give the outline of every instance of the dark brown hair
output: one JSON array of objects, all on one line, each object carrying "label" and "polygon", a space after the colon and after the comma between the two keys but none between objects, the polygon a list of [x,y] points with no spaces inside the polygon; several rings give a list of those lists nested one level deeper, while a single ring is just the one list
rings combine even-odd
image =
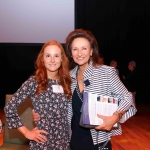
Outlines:
[{"label": "dark brown hair", "polygon": [[42,92],[46,91],[48,87],[48,79],[47,72],[45,66],[43,62],[43,54],[46,47],[51,45],[55,45],[59,47],[61,51],[62,61],[62,63],[58,71],[58,79],[61,86],[62,84],[62,86],[64,90],[65,95],[66,93],[67,98],[70,98],[72,94],[71,93],[71,78],[69,72],[69,63],[68,59],[65,54],[64,50],[61,44],[58,42],[54,40],[51,40],[44,44],[41,50],[38,55],[37,59],[35,63],[36,70],[35,73],[35,79],[38,84],[36,91],[36,95],[38,95]]},{"label": "dark brown hair", "polygon": [[93,49],[93,51],[92,55],[90,59],[91,59],[93,63],[93,67],[94,65],[95,67],[103,64],[103,60],[100,56],[98,52],[98,45],[97,41],[92,33],[88,30],[78,29],[76,29],[70,33],[69,34],[66,39],[66,54],[69,59],[70,63],[70,70],[74,68],[76,65],[76,64],[71,56],[72,56],[71,51],[71,46],[74,39],[79,38],[84,38],[88,40],[92,49]]}]

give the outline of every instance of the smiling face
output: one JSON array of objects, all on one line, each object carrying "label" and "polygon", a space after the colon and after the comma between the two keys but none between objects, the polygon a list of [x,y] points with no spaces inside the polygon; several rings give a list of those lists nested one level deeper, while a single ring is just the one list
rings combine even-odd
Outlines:
[{"label": "smiling face", "polygon": [[54,77],[54,74],[55,76],[58,72],[59,67],[60,68],[62,60],[61,50],[58,46],[54,45],[49,45],[51,46],[48,46],[44,49],[43,58],[44,65],[47,71],[47,74],[49,78]]},{"label": "smiling face", "polygon": [[87,68],[89,60],[90,60],[90,56],[91,56],[93,51],[88,40],[85,38],[78,38],[74,39],[71,45],[71,49],[72,57],[75,63],[79,65],[80,66]]},{"label": "smiling face", "polygon": [[134,69],[134,66],[133,68],[132,64],[129,63],[128,65],[128,69],[131,71],[135,70]]},{"label": "smiling face", "polygon": [[117,62],[113,62],[111,65],[112,67],[117,68]]}]

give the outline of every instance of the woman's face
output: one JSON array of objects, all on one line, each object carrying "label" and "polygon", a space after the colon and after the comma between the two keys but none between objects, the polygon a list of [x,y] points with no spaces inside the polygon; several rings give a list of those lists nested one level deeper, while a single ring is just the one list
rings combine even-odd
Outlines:
[{"label": "woman's face", "polygon": [[129,63],[128,65],[128,69],[131,71],[134,69],[132,65]]},{"label": "woman's face", "polygon": [[79,65],[80,66],[88,66],[88,64],[90,57],[91,56],[93,51],[88,40],[85,38],[77,38],[75,39],[74,39],[71,45],[71,49],[72,57],[75,63]]},{"label": "woman's face", "polygon": [[44,50],[43,57],[43,61],[45,66],[47,70],[48,77],[51,76],[52,73],[55,73],[53,74],[57,73],[59,68],[60,68],[62,60],[61,50],[58,46],[54,45],[49,45],[51,46],[47,46]]},{"label": "woman's face", "polygon": [[115,68],[117,68],[117,63],[115,61],[111,66]]}]

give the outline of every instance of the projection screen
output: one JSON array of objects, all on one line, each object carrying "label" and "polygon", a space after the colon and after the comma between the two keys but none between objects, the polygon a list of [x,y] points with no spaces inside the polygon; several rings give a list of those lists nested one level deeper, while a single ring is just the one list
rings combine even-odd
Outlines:
[{"label": "projection screen", "polygon": [[0,43],[44,43],[49,40],[53,39],[57,40],[61,43],[64,43],[66,37],[70,31],[74,30],[75,23],[74,22],[75,15],[74,0],[0,0]]}]

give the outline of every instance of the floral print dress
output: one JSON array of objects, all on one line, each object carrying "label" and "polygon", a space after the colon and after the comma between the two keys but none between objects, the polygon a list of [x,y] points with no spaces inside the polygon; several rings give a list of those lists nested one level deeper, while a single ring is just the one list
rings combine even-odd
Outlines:
[{"label": "floral print dress", "polygon": [[8,124],[8,128],[11,129],[20,127],[24,125],[17,113],[17,108],[27,97],[31,97],[32,102],[35,112],[39,113],[40,117],[40,120],[36,122],[36,125],[37,129],[46,131],[50,134],[44,135],[48,138],[47,142],[43,143],[37,143],[34,141],[30,141],[29,145],[29,149],[32,150],[68,150],[69,148],[69,139],[68,126],[67,115],[68,105],[68,101],[64,95],[63,93],[54,93],[52,87],[52,85],[58,85],[57,80],[53,80],[49,79],[49,87],[46,92],[42,92],[38,98],[35,94],[37,84],[33,76],[31,76],[28,80],[23,83],[22,85],[12,97],[6,105],[4,109],[5,111],[6,116],[6,120]]}]

